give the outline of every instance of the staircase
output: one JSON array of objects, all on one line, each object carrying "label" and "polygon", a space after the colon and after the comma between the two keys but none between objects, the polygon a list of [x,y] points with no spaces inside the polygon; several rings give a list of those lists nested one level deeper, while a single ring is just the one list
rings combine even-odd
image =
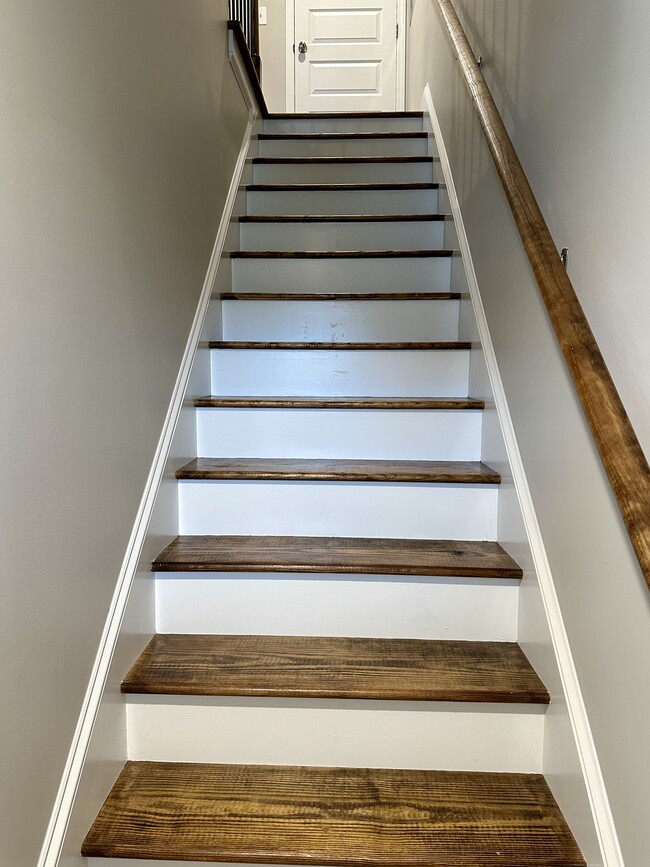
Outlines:
[{"label": "staircase", "polygon": [[441,212],[421,114],[275,117],[264,122],[240,228],[240,249],[232,254],[232,289],[211,303],[222,305],[223,332],[210,343],[213,394],[197,399],[197,457],[177,472],[181,534],[154,561],[158,632],[125,678],[130,758],[83,843],[83,853],[97,866],[134,860],[412,867],[579,867],[583,859],[541,773],[544,715],[550,697],[516,641],[519,567],[495,541],[499,474],[481,461],[482,403],[468,396],[470,343],[459,341],[460,294],[451,290],[452,250],[445,247],[450,218]]}]

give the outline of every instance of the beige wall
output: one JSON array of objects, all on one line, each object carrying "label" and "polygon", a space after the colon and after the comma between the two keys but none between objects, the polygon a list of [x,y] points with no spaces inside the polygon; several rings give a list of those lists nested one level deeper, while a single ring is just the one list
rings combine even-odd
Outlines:
[{"label": "beige wall", "polygon": [[0,745],[0,865],[34,867],[63,768],[110,599],[154,452],[203,280],[246,119],[225,54],[226,0],[0,0],[0,355],[1,359],[0,498],[2,601],[0,608]]},{"label": "beige wall", "polygon": [[286,3],[294,0],[260,0],[260,6],[267,6],[267,25],[260,27],[260,53],[262,60],[262,85],[265,98],[268,107],[271,112],[286,112],[286,63],[287,51],[291,51],[291,45],[286,46]]},{"label": "beige wall", "polygon": [[[453,171],[491,335],[567,635],[627,867],[650,864],[650,844],[647,832],[650,702],[647,665],[650,654],[650,598],[551,329],[500,184],[432,0],[417,0],[409,40],[409,102],[418,109],[426,81],[430,84]],[[640,42],[647,30],[649,8],[639,2],[581,2],[468,0],[469,36],[486,60],[487,73],[558,244],[571,247],[570,273],[643,443],[648,447],[649,302],[645,239],[650,227],[650,188],[645,150],[650,116],[644,109],[650,70]],[[571,785],[564,779],[561,757],[546,744],[545,769],[565,809],[572,810]],[[516,553],[517,540],[500,520],[500,540]],[[549,651],[542,644],[525,648],[537,659]],[[553,714],[562,713],[562,698],[554,695]]]}]

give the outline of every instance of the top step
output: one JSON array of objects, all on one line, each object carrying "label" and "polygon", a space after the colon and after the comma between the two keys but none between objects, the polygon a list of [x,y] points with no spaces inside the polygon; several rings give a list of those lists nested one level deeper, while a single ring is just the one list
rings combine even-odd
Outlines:
[{"label": "top step", "polygon": [[387,112],[382,114],[372,113],[274,114],[264,121],[263,133],[347,132],[423,132],[423,116],[421,112]]}]

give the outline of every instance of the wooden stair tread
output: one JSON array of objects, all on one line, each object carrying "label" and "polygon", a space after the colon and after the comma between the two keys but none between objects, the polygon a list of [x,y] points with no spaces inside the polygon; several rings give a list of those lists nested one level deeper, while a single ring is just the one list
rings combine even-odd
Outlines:
[{"label": "wooden stair tread", "polygon": [[127,762],[81,847],[84,856],[262,863],[278,863],[351,867],[584,867],[584,861],[542,775],[257,765],[218,765],[154,762]]},{"label": "wooden stair tread", "polygon": [[311,409],[355,409],[436,410],[484,410],[484,401],[468,398],[374,397],[318,397],[252,396],[206,396],[194,399],[194,405],[198,407],[227,408],[278,408]]},{"label": "wooden stair tread", "polygon": [[213,458],[201,457],[191,461],[177,471],[177,479],[201,479],[210,480],[231,479],[331,481],[420,482],[425,483],[500,484],[500,475],[482,462],[366,460],[259,458]]},{"label": "wooden stair tread", "polygon": [[331,222],[442,222],[450,218],[447,214],[364,214],[342,215],[312,215],[306,214],[302,215],[247,215],[239,217],[239,222],[246,223],[308,223]]},{"label": "wooden stair tread", "polygon": [[267,115],[266,119],[270,121],[277,120],[290,120],[303,119],[307,120],[322,119],[342,119],[346,120],[353,119],[417,118],[423,118],[423,111],[411,111],[360,112],[308,112],[304,113],[288,112],[274,112]]},{"label": "wooden stair tread", "polygon": [[357,342],[283,341],[220,341],[208,341],[208,348],[213,349],[218,349],[296,350],[353,351],[440,351],[463,350],[471,349],[471,343],[459,341],[415,342]]},{"label": "wooden stair tread", "polygon": [[220,294],[221,300],[256,300],[279,301],[379,301],[383,300],[392,301],[417,300],[459,300],[462,294],[458,292],[360,292],[356,293],[336,292],[332,293],[320,292],[294,293],[256,292],[247,292],[226,292]]},{"label": "wooden stair tread", "polygon": [[205,535],[201,536],[179,536],[162,551],[152,564],[152,571],[161,572],[187,571],[333,573],[493,578],[519,580],[522,576],[522,570],[497,542],[485,541],[399,539],[379,538]]},{"label": "wooden stair tread", "polygon": [[433,156],[360,156],[302,156],[280,157],[253,157],[251,161],[254,164],[269,165],[320,164],[332,164],[336,165],[347,164],[369,164],[412,163],[416,164],[433,162]]},{"label": "wooden stair tread", "polygon": [[290,251],[270,250],[260,251],[238,250],[231,253],[231,258],[262,259],[266,258],[287,259],[340,259],[367,258],[449,258],[454,255],[454,251],[449,249],[425,250],[328,250],[308,251],[302,250]]},{"label": "wooden stair tread", "polygon": [[170,634],[154,636],[122,682],[122,693],[222,696],[249,696],[462,702],[488,702],[549,704],[548,692],[517,643],[402,639],[259,635]]},{"label": "wooden stair tread", "polygon": [[383,139],[427,139],[428,133],[418,131],[395,131],[389,132],[370,131],[366,132],[326,132],[316,133],[312,132],[306,133],[259,133],[256,137],[260,140],[314,140],[318,141],[327,140],[360,140]]},{"label": "wooden stair tread", "polygon": [[307,183],[253,184],[247,185],[245,189],[252,192],[259,191],[316,191],[377,190],[432,190],[441,188],[441,183],[420,182],[406,183],[370,183]]}]

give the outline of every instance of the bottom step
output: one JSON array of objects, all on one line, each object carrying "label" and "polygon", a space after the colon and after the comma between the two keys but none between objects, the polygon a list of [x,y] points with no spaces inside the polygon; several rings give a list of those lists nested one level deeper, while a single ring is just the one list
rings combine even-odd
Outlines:
[{"label": "bottom step", "polygon": [[82,855],[92,857],[225,862],[403,867],[583,867],[584,860],[542,776],[536,775],[253,765],[225,765],[127,762],[83,844]]}]

